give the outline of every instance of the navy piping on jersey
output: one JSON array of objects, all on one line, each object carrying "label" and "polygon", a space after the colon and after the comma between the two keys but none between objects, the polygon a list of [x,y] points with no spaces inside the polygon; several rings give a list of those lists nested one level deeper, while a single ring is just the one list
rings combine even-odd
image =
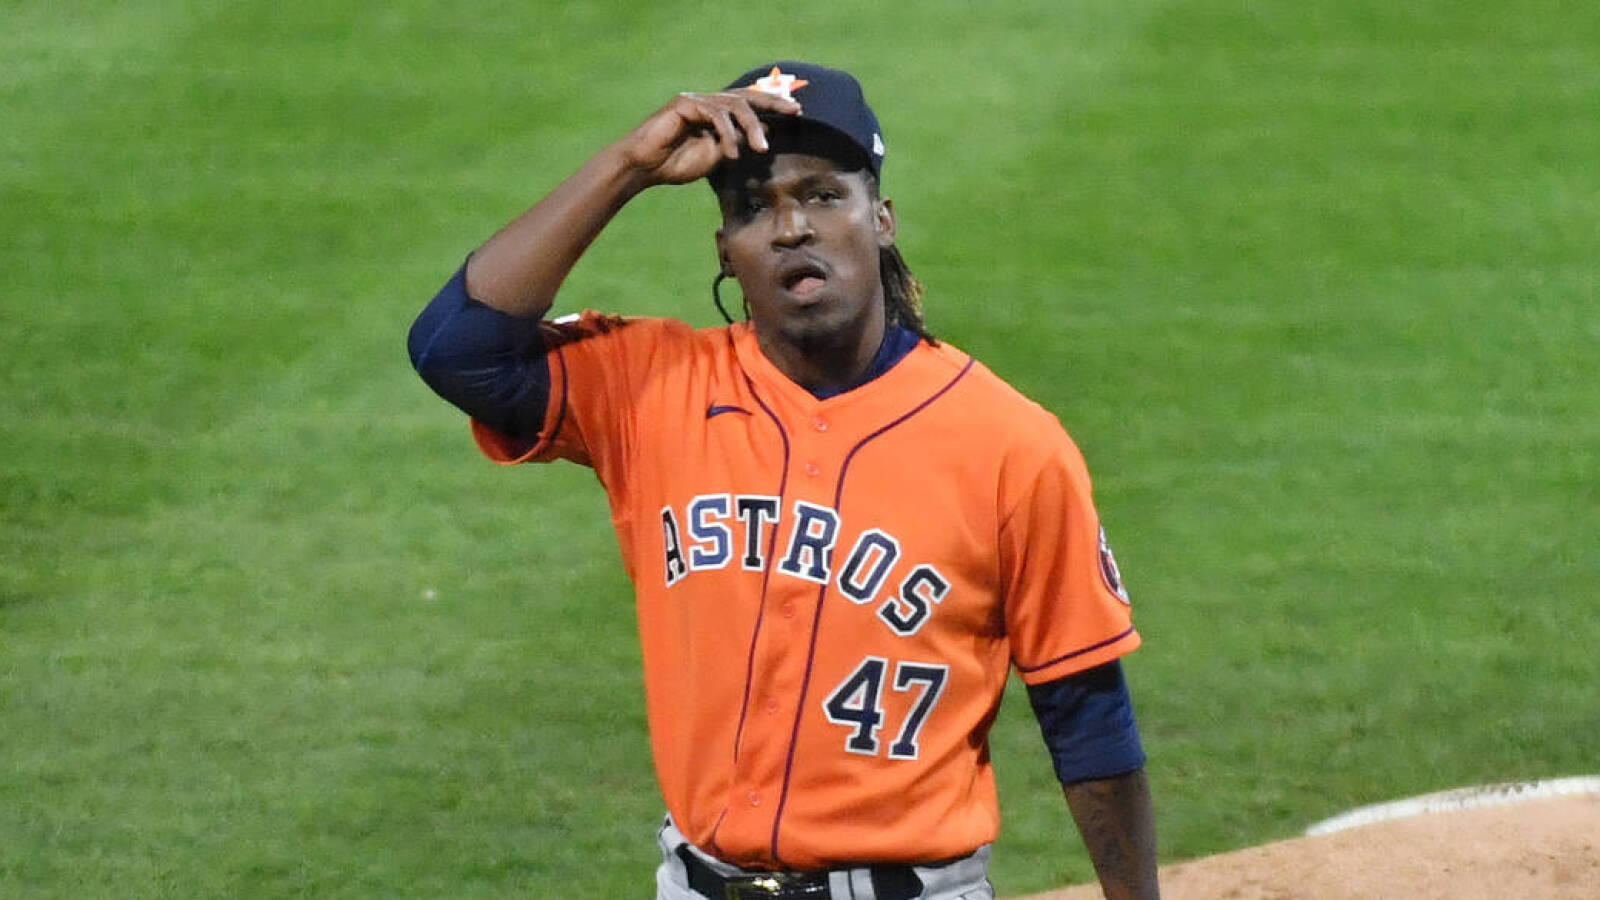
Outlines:
[{"label": "navy piping on jersey", "polygon": [[[764,568],[761,594],[747,662],[747,674],[743,700],[735,739],[734,758],[736,763],[742,743],[742,732],[746,721],[752,684],[757,645],[766,607],[766,599],[771,577],[779,528],[775,523],[770,534],[765,557],[767,561]],[[758,405],[772,421],[777,430],[783,445],[782,473],[777,494],[780,512],[785,506],[787,481],[790,452],[789,438],[780,419],[760,396],[750,378],[745,375],[745,381]]]},{"label": "navy piping on jersey", "polygon": [[[826,399],[863,385],[885,373],[914,349],[921,340],[920,336],[894,323],[889,323],[878,351],[859,379],[844,387],[807,389],[816,399]],[[742,734],[748,719],[757,648],[765,616],[767,592],[769,588],[779,529],[775,526],[769,536],[761,594],[747,658],[746,678],[733,750],[733,758],[736,765],[742,748]],[[785,506],[788,469],[791,450],[788,436],[781,420],[760,395],[749,375],[743,377],[753,398],[777,429],[783,446],[782,474],[778,491],[780,510]],[[715,849],[717,832],[726,812],[713,827],[709,844]]]},{"label": "navy piping on jersey", "polygon": [[1136,630],[1131,626],[1122,633],[1089,646],[1063,655],[1034,666],[1025,666],[1017,665],[1018,672],[1029,673],[1041,670],[1067,660],[1075,658],[1102,648],[1124,639]]},{"label": "navy piping on jersey", "polygon": [[[554,425],[549,433],[553,440],[559,435],[564,424],[568,407],[568,393],[570,381],[564,356],[558,349],[557,360],[562,373],[561,407]],[[544,370],[548,374],[548,367]]]},{"label": "navy piping on jersey", "polygon": [[[797,710],[792,728],[783,781],[772,830],[771,848],[773,858],[782,863],[783,858],[779,851],[779,834],[791,781],[799,732],[807,701],[820,629],[820,620],[828,585],[819,585],[810,642]],[[833,503],[834,513],[842,513],[842,498],[849,467],[856,454],[872,441],[918,414],[943,396],[971,371],[976,359],[969,358],[966,364],[949,382],[909,411],[858,441],[846,456],[840,470]]]},{"label": "navy piping on jersey", "polygon": [[[743,730],[747,722],[759,636],[763,626],[779,528],[775,522],[769,536],[761,592],[747,658],[746,678],[733,750],[733,758],[736,766],[741,751]],[[743,377],[755,401],[774,424],[782,441],[783,455],[778,493],[779,510],[783,508],[786,495],[789,460],[791,452],[789,438],[780,419],[761,397],[747,374]],[[712,829],[707,849],[717,850],[717,834],[727,811],[725,807]]]}]

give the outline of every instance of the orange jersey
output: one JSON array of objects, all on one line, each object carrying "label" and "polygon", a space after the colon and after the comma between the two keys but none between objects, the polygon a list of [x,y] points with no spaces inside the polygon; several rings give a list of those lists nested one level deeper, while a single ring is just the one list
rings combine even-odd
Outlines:
[{"label": "orange jersey", "polygon": [[653,755],[666,806],[690,841],[729,862],[750,868],[813,869],[860,863],[925,862],[965,855],[997,836],[1000,815],[986,741],[1011,665],[1032,685],[1112,661],[1140,643],[1103,542],[1084,460],[1056,419],[956,348],[922,342],[883,375],[841,395],[820,401],[779,372],[762,353],[748,324],[703,330],[665,319],[620,319],[587,313],[575,323],[547,326],[551,391],[543,434],[531,447],[473,423],[480,449],[502,464],[564,458],[593,467],[606,490],[621,553],[635,587]]}]

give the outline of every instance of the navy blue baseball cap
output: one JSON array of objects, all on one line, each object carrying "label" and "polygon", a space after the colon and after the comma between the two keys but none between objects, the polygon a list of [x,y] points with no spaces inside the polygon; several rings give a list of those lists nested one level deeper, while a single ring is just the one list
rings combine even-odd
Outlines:
[{"label": "navy blue baseball cap", "polygon": [[866,102],[859,82],[847,72],[818,65],[795,61],[778,61],[752,69],[730,83],[726,90],[747,89],[760,91],[800,103],[803,111],[793,118],[825,127],[843,135],[862,150],[875,177],[880,177],[885,154],[885,147],[878,119]]}]

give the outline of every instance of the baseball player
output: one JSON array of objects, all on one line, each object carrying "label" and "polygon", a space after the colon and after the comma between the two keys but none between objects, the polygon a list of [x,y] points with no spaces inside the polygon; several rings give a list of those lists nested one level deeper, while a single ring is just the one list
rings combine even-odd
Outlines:
[{"label": "baseball player", "polygon": [[[993,898],[986,866],[1000,820],[986,737],[1012,666],[1024,680],[1071,809],[1108,897],[1156,897],[1154,829],[1142,751],[1118,659],[1141,642],[1095,510],[1084,460],[1057,420],[963,352],[931,336],[921,316],[920,288],[895,247],[896,214],[879,186],[888,147],[856,80],[842,71],[790,61],[759,66],[717,93],[681,93],[481,246],[417,319],[409,338],[413,365],[437,392],[470,414],[477,446],[499,464],[570,460],[593,468],[604,488],[636,600],[653,756],[668,814],[659,835],[658,900],[709,898]],[[585,314],[545,320],[559,285],[595,236],[641,190],[709,179],[723,216],[715,238],[723,278],[737,280],[746,316],[724,328],[696,329],[676,320]]]}]

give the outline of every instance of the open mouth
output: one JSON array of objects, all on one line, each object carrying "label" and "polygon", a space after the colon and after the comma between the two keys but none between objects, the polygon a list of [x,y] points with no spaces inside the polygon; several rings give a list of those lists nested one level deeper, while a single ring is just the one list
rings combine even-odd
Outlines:
[{"label": "open mouth", "polygon": [[791,266],[787,266],[780,272],[780,283],[785,290],[797,298],[806,299],[822,288],[826,281],[826,272],[819,264],[801,261]]}]

